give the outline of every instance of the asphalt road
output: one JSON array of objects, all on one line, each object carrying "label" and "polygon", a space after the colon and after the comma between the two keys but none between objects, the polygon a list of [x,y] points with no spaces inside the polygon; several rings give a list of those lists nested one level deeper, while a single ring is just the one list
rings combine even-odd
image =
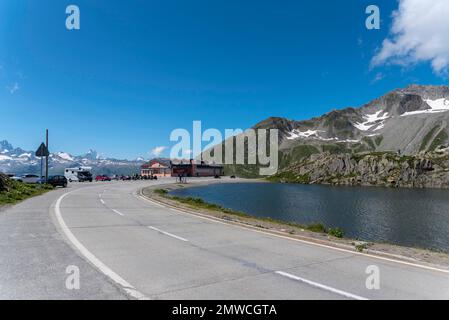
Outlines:
[{"label": "asphalt road", "polygon": [[[32,299],[125,299],[129,298],[148,299],[449,299],[449,273],[417,266],[293,240],[199,217],[160,206],[137,196],[137,190],[153,182],[120,182],[71,185],[69,189],[61,189],[24,202],[0,213],[0,298],[7,299],[27,298]],[[79,267],[80,288],[71,290],[66,288],[67,266]],[[379,290],[367,285],[368,271],[379,271]]]}]

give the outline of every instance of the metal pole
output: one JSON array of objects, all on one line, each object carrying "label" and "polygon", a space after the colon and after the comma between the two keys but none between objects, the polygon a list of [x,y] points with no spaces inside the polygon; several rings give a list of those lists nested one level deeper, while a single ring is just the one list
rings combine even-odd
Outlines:
[{"label": "metal pole", "polygon": [[43,170],[43,158],[41,155],[41,161],[40,176],[40,180],[42,184]]},{"label": "metal pole", "polygon": [[[47,184],[48,178],[48,156],[46,156],[46,168],[45,181]],[[48,129],[46,129],[46,146],[47,150],[49,150],[48,137]]]}]

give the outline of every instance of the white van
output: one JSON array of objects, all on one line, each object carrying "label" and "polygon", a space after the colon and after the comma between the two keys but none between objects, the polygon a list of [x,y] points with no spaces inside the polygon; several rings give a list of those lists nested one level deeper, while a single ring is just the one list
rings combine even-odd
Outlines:
[{"label": "white van", "polygon": [[66,168],[64,172],[64,175],[69,182],[83,182],[87,181],[92,182],[92,178],[91,167],[80,167],[76,168]]}]

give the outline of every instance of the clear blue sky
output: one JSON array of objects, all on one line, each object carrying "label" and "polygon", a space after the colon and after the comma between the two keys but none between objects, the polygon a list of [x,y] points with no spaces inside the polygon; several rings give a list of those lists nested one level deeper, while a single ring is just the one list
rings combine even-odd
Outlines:
[{"label": "clear blue sky", "polygon": [[[120,158],[150,157],[149,150],[159,146],[170,146],[169,135],[174,128],[191,129],[193,120],[201,120],[205,128],[247,128],[270,116],[280,116],[298,120],[318,116],[335,108],[360,105],[390,90],[413,83],[430,84],[444,84],[446,79],[435,74],[426,62],[409,68],[383,65],[370,70],[370,61],[389,33],[392,12],[399,5],[394,1],[375,1],[381,9],[382,29],[369,31],[365,27],[365,7],[373,2],[360,0],[340,1],[188,0],[170,1],[132,0],[128,1],[96,0],[2,0],[0,6],[0,137],[26,149],[35,149],[43,138],[45,127],[50,129],[52,151],[62,150],[75,154],[81,154],[92,148],[108,156]],[[65,28],[65,7],[70,4],[78,5],[81,12],[81,30],[69,31]]]}]

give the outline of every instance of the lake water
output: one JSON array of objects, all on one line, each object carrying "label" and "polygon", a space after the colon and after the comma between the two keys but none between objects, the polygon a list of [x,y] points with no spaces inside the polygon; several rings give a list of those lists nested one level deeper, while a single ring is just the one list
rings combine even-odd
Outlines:
[{"label": "lake water", "polygon": [[269,217],[283,221],[307,224],[318,222],[328,227],[343,229],[347,237],[368,241],[391,243],[406,246],[433,249],[449,252],[449,190],[423,189],[397,189],[366,187],[337,187],[313,185],[279,184],[275,183],[235,183],[231,184],[217,184],[174,190],[170,194],[185,197],[189,196],[201,198],[208,202],[218,204],[231,209],[245,212],[257,217]]}]

